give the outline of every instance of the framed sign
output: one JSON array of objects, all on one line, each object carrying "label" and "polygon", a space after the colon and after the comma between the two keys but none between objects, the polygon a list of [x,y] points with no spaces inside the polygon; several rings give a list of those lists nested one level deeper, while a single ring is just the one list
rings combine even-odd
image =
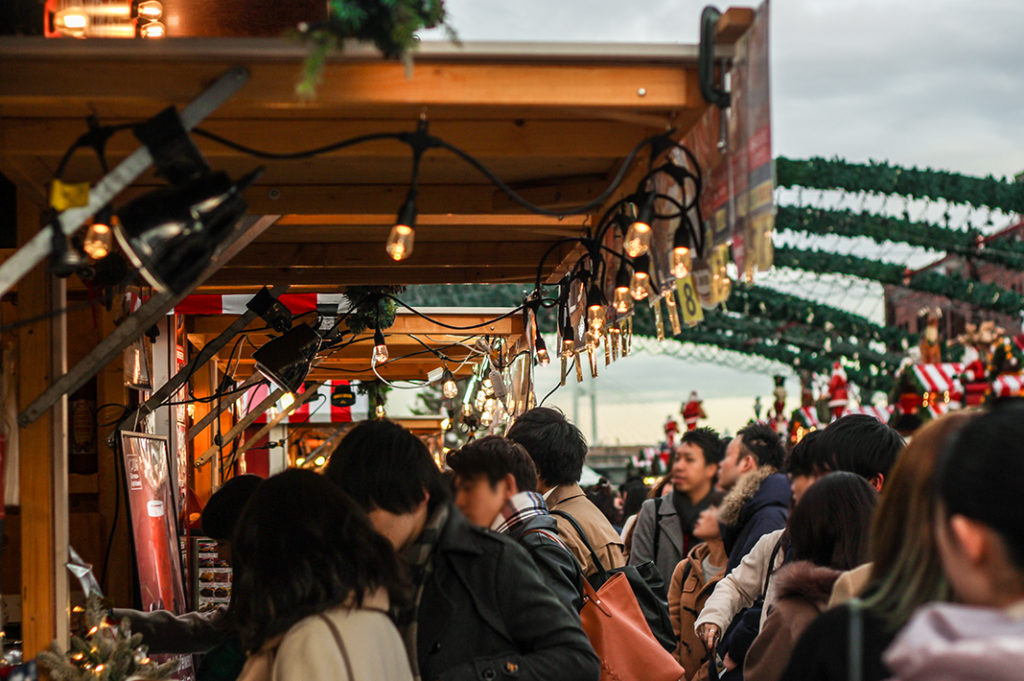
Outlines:
[{"label": "framed sign", "polygon": [[130,432],[121,432],[128,507],[132,529],[141,596],[141,609],[145,611],[164,609],[180,614],[187,611],[182,568],[178,544],[177,520],[170,471],[170,460],[167,437]]}]

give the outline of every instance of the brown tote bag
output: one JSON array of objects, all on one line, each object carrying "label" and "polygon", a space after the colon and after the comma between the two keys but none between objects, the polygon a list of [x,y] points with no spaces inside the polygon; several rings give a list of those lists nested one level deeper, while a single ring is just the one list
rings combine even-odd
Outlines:
[{"label": "brown tote bag", "polygon": [[583,579],[584,603],[580,611],[581,623],[601,663],[601,681],[685,681],[685,672],[673,655],[665,650],[653,636],[625,574],[616,572],[596,591],[587,580]]}]

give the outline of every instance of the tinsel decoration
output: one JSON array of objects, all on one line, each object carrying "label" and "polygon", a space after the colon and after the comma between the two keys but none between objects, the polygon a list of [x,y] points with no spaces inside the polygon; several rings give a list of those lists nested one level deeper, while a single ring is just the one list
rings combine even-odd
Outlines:
[{"label": "tinsel decoration", "polygon": [[88,597],[83,619],[88,632],[83,636],[72,636],[70,650],[64,651],[55,640],[50,649],[39,653],[37,659],[40,664],[49,670],[51,680],[56,681],[125,681],[162,680],[169,679],[178,666],[176,659],[160,664],[150,659],[140,634],[132,634],[128,618],[116,624],[108,618],[107,611],[99,595],[93,594]]},{"label": "tinsel decoration", "polygon": [[947,171],[901,167],[884,162],[872,161],[866,164],[850,163],[839,158],[827,159],[816,157],[805,160],[796,160],[780,157],[776,159],[776,180],[779,187],[796,186],[821,189],[837,189],[852,192],[870,192],[947,201],[975,206],[982,206],[1018,213],[1024,212],[1024,184],[994,178],[969,176]]},{"label": "tinsel decoration", "polygon": [[448,23],[443,0],[328,0],[328,20],[316,26],[303,25],[299,27],[301,37],[310,45],[310,52],[303,65],[302,77],[296,88],[297,93],[304,97],[313,97],[320,81],[327,56],[347,39],[353,39],[371,42],[389,59],[400,59],[406,64],[407,70],[411,68],[412,54],[418,43],[417,31],[443,26],[450,40],[459,42],[455,32]]}]

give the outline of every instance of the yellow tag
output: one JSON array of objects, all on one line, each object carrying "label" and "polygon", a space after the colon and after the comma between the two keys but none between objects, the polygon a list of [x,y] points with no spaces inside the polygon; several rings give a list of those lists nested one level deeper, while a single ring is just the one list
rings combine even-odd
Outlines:
[{"label": "yellow tag", "polygon": [[51,184],[50,197],[50,204],[56,211],[62,212],[70,208],[85,207],[89,202],[89,195],[90,187],[89,183],[64,183],[58,180],[54,179]]},{"label": "yellow tag", "polygon": [[704,318],[703,309],[698,298],[692,273],[685,278],[677,280],[678,300],[678,306],[683,315],[683,321],[690,327],[694,326],[701,322]]}]

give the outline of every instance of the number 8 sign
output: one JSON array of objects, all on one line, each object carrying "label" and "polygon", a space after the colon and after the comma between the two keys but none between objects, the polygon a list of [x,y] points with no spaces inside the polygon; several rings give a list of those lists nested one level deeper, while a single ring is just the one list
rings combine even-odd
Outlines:
[{"label": "number 8 sign", "polygon": [[701,322],[704,318],[703,309],[699,301],[694,282],[693,275],[691,274],[683,279],[677,279],[677,288],[678,292],[679,306],[682,310],[684,322],[689,326],[694,326]]}]

